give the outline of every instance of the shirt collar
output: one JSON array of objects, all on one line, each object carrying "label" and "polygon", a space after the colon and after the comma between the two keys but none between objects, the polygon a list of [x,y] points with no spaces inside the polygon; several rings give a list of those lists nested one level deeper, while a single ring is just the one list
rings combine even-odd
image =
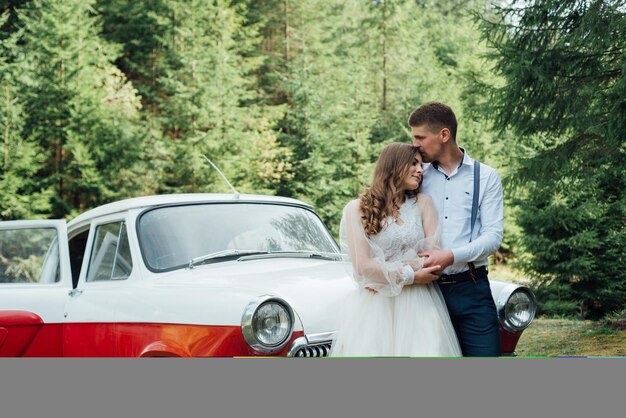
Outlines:
[{"label": "shirt collar", "polygon": [[[463,154],[462,160],[461,161],[455,171],[455,172],[459,170],[463,165],[473,166],[474,162],[474,161],[466,152],[464,148],[460,147],[459,147]],[[430,165],[436,170],[438,170],[438,161],[433,161]]]}]

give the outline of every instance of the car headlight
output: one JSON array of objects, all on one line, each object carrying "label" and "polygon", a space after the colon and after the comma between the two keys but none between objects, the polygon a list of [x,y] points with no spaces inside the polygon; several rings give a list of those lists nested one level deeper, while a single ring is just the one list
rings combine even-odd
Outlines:
[{"label": "car headlight", "polygon": [[534,294],[527,287],[514,285],[510,285],[505,288],[498,299],[498,315],[500,322],[505,330],[512,333],[520,332],[529,326],[533,320],[535,316],[537,308],[537,303]]},{"label": "car headlight", "polygon": [[242,319],[242,330],[244,338],[251,347],[256,350],[265,353],[271,353],[280,350],[289,340],[293,332],[294,318],[293,312],[288,303],[279,298],[268,296],[263,296],[249,303],[244,312]]}]

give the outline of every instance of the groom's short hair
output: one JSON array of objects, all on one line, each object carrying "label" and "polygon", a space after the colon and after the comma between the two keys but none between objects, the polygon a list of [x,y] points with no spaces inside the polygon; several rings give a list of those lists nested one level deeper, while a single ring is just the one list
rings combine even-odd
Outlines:
[{"label": "groom's short hair", "polygon": [[448,128],[451,134],[452,139],[456,141],[457,125],[456,117],[452,109],[444,103],[433,101],[424,104],[415,109],[409,116],[408,123],[410,127],[416,127],[426,125],[432,130],[439,130],[444,128]]}]

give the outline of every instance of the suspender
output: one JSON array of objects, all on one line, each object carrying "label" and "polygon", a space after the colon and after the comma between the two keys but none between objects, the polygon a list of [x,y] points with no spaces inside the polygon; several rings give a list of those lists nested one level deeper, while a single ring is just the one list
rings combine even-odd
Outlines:
[{"label": "suspender", "polygon": [[480,162],[474,160],[473,190],[473,199],[471,211],[470,241],[472,241],[472,234],[475,223],[477,219],[478,209],[478,204],[480,184]]},{"label": "suspender", "polygon": [[[474,184],[473,199],[471,213],[470,241],[472,241],[472,235],[474,226],[477,218],[478,210],[478,203],[480,184],[480,163],[476,160],[474,160]],[[471,277],[475,284],[477,276],[475,267],[473,262],[469,262],[468,264]]]},{"label": "suspender", "polygon": [[473,199],[471,213],[470,241],[472,241],[472,234],[475,223],[477,218],[478,210],[478,203],[480,184],[480,163],[476,160],[474,160],[474,178]]}]

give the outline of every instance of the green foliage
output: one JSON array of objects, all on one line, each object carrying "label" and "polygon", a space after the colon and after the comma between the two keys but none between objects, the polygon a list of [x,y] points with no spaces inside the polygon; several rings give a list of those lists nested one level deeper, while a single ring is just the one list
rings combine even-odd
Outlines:
[{"label": "green foliage", "polygon": [[[245,17],[247,10],[245,4],[234,4],[228,1],[183,1],[137,2],[118,1],[113,3],[104,2],[101,6],[105,19],[108,39],[124,42],[125,50],[122,64],[143,94],[144,104],[149,113],[146,117],[154,133],[153,142],[158,144],[152,170],[160,178],[155,185],[158,192],[197,191],[229,192],[228,188],[216,172],[207,164],[202,155],[206,155],[222,169],[240,191],[272,192],[273,185],[288,177],[288,150],[278,146],[274,127],[284,110],[280,107],[266,105],[258,96],[254,73],[263,61],[254,53],[260,41],[256,26],[247,24]],[[136,26],[137,30],[125,32],[120,29],[128,24]]]},{"label": "green foliage", "polygon": [[12,36],[18,29],[17,25],[18,19],[16,10],[31,0],[3,0],[0,4],[0,16],[3,16],[0,25],[0,40],[4,40]]},{"label": "green foliage", "polygon": [[99,22],[92,8],[92,1],[56,1],[34,0],[18,11],[22,32],[19,41],[15,44],[16,56],[15,65],[19,67],[18,86],[24,112],[23,134],[33,146],[41,147],[46,157],[46,165],[36,173],[39,184],[46,188],[54,187],[55,195],[52,204],[52,216],[62,217],[78,210],[131,194],[140,189],[135,181],[139,177],[135,165],[139,157],[141,143],[134,134],[134,123],[139,106],[134,88],[127,83],[124,76],[112,63],[117,52],[117,48],[99,38]]},{"label": "green foliage", "polygon": [[626,260],[626,198],[624,194],[626,183],[626,147],[622,136],[626,126],[626,53],[626,16],[623,1],[566,1],[538,0],[529,5],[521,3],[512,8],[501,8],[481,23],[487,38],[496,50],[496,71],[506,82],[492,89],[489,108],[500,128],[511,128],[517,136],[516,157],[508,179],[513,202],[518,206],[518,222],[523,231],[522,242],[528,254],[521,263],[534,277],[538,293],[545,295],[544,309],[551,313],[571,310],[570,303],[576,303],[580,315],[597,317],[626,305],[626,276],[623,271]]},{"label": "green foliage", "polygon": [[[14,33],[0,41],[0,118],[1,151],[0,160],[0,219],[30,218],[39,215],[45,215],[49,213],[52,190],[40,184],[35,177],[36,173],[44,167],[44,161],[41,147],[36,144],[26,140],[23,133],[25,124],[25,119],[23,115],[23,101],[19,94],[19,85],[15,81],[20,69],[16,62],[15,51],[19,33]],[[9,17],[8,12],[0,17],[0,27],[4,26]]]},{"label": "green foliage", "polygon": [[[315,204],[324,220],[334,226],[338,224],[343,205],[357,194],[368,179],[363,177],[371,161],[371,152],[369,143],[370,127],[374,122],[371,110],[377,107],[377,99],[371,88],[372,78],[365,50],[354,45],[365,32],[360,25],[364,10],[356,3],[338,4],[316,1],[284,2],[274,18],[267,20],[267,25],[263,30],[271,39],[266,66],[271,72],[262,79],[264,91],[275,97],[274,101],[287,106],[285,116],[280,122],[281,132],[277,140],[290,150],[290,171],[293,178],[276,185],[280,194],[301,198]],[[276,2],[267,2],[267,9],[277,6]],[[316,15],[318,19],[309,19],[310,15]]]},{"label": "green foliage", "polygon": [[462,139],[472,154],[482,159],[490,153],[487,146],[493,136],[489,134],[486,121],[466,118],[465,103],[473,100],[471,95],[464,93],[465,70],[471,68],[478,72],[482,66],[471,51],[478,43],[479,36],[464,8],[449,9],[436,5],[417,5],[415,1],[400,0],[380,2],[331,2],[319,0],[297,1],[275,1],[255,2],[252,16],[264,25],[261,31],[265,36],[264,52],[268,57],[261,80],[263,90],[274,102],[287,105],[287,112],[280,124],[280,142],[291,149],[293,179],[279,184],[278,193],[301,198],[314,204],[331,229],[337,230],[343,206],[358,195],[370,181],[374,160],[383,146],[392,141],[410,142],[406,119],[412,109],[422,102],[435,99],[448,102],[457,110],[462,128]]},{"label": "green foliage", "polygon": [[32,254],[24,258],[14,258],[9,262],[0,255],[0,268],[2,271],[0,283],[34,283],[38,282],[38,276],[40,272],[43,261],[43,257]]},{"label": "green foliage", "polygon": [[241,9],[245,6],[233,7],[226,1],[219,1],[211,6],[199,1],[175,4],[176,14],[171,26],[173,39],[167,52],[169,71],[157,81],[162,85],[165,97],[161,102],[162,124],[174,143],[175,164],[170,167],[172,175],[168,185],[174,189],[215,191],[225,187],[215,172],[208,167],[200,154],[205,154],[214,160],[242,191],[267,190],[270,185],[282,176],[286,168],[281,162],[285,152],[276,146],[276,134],[271,129],[283,111],[279,108],[259,105],[254,78],[249,76],[261,65],[259,59],[251,55],[259,39],[254,27],[245,26]]}]

